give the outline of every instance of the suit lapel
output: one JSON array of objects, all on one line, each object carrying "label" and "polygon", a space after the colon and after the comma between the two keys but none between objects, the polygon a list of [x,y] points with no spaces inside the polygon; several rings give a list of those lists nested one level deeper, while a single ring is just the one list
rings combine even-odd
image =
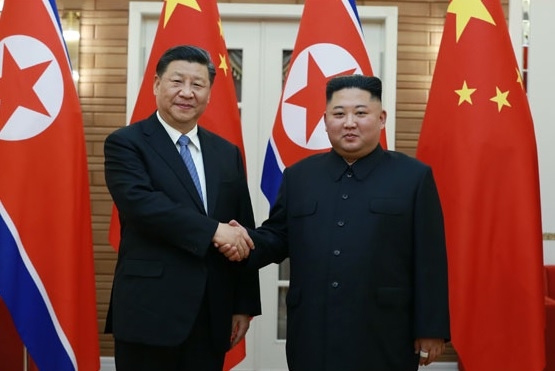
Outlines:
[{"label": "suit lapel", "polygon": [[145,140],[160,157],[175,173],[177,177],[194,201],[197,207],[204,212],[204,206],[186,166],[183,161],[177,150],[176,145],[172,143],[171,139],[162,125],[154,114],[147,120],[144,128]]}]

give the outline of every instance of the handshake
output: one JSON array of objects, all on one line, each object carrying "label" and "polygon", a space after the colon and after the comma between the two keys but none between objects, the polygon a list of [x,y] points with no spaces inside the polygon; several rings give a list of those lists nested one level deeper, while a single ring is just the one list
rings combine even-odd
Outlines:
[{"label": "handshake", "polygon": [[219,223],[218,227],[213,237],[212,241],[215,247],[226,257],[231,261],[240,261],[248,257],[251,249],[254,249],[254,243],[248,234],[246,229],[235,220],[231,220],[229,224]]}]

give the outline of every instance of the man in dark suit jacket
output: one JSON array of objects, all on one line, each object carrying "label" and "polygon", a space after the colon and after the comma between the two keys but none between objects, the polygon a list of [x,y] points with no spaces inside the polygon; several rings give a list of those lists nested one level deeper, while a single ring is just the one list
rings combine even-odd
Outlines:
[{"label": "man in dark suit jacket", "polygon": [[444,350],[445,342],[450,338],[449,323],[446,252],[442,211],[431,169],[417,160],[393,151],[384,151],[378,142],[385,124],[386,114],[381,105],[381,82],[378,78],[355,75],[334,78],[329,81],[326,90],[327,105],[325,115],[326,130],[332,145],[332,151],[304,159],[285,170],[278,198],[267,221],[251,235],[256,246],[248,258],[248,264],[256,268],[290,259],[290,284],[287,296],[287,358],[290,371],[408,371],[433,362]]},{"label": "man in dark suit jacket", "polygon": [[[118,371],[221,371],[226,351],[243,338],[249,326],[250,317],[260,314],[260,303],[258,273],[228,260],[213,247],[213,242],[228,243],[243,253],[249,249],[241,235],[241,229],[223,223],[235,218],[254,228],[254,220],[241,153],[236,146],[197,125],[199,118],[206,108],[215,76],[215,69],[206,50],[191,46],[178,46],[167,51],[158,62],[154,85],[158,110],[147,119],[117,130],[107,137],[105,144],[105,173],[107,185],[119,212],[121,227],[121,239],[115,272],[107,328],[114,333],[116,367]],[[196,188],[192,176],[180,154],[186,148],[192,156],[201,189]],[[188,144],[177,144],[182,135],[188,136]]]}]

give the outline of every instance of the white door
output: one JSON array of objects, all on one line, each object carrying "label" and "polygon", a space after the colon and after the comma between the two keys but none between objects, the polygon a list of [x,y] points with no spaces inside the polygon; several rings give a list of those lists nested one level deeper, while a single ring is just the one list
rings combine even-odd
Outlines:
[{"label": "white door", "polygon": [[[303,5],[253,4],[218,4],[228,48],[235,68],[234,72],[240,86],[238,96],[240,107],[250,189],[256,220],[258,225],[268,216],[269,204],[259,189],[264,157],[281,94],[286,61],[295,43]],[[263,315],[254,319],[247,337],[247,358],[233,370],[251,370],[278,371],[287,370],[285,358],[285,296],[288,286],[288,263],[272,265],[260,270]],[[394,147],[397,28],[397,9],[393,7],[362,7],[358,8],[374,73],[382,78],[384,85],[383,105],[388,111],[387,134],[389,149]],[[128,117],[130,117],[148,57],[162,6],[162,2],[130,2],[129,40],[129,60],[136,62],[128,64]]]}]

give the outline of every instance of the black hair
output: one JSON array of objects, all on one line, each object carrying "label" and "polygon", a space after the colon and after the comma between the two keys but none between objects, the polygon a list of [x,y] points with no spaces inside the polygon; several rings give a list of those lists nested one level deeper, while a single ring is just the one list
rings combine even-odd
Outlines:
[{"label": "black hair", "polygon": [[381,81],[378,77],[356,74],[354,75],[348,75],[335,77],[329,80],[326,85],[326,102],[330,101],[334,93],[340,90],[348,88],[358,88],[369,92],[373,98],[378,99],[381,103],[382,85]]},{"label": "black hair", "polygon": [[161,56],[156,66],[156,73],[159,77],[162,76],[171,62],[180,60],[190,62],[199,63],[208,67],[210,85],[213,84],[216,74],[216,70],[208,51],[199,47],[191,45],[179,45],[181,46],[176,46],[169,49]]}]

